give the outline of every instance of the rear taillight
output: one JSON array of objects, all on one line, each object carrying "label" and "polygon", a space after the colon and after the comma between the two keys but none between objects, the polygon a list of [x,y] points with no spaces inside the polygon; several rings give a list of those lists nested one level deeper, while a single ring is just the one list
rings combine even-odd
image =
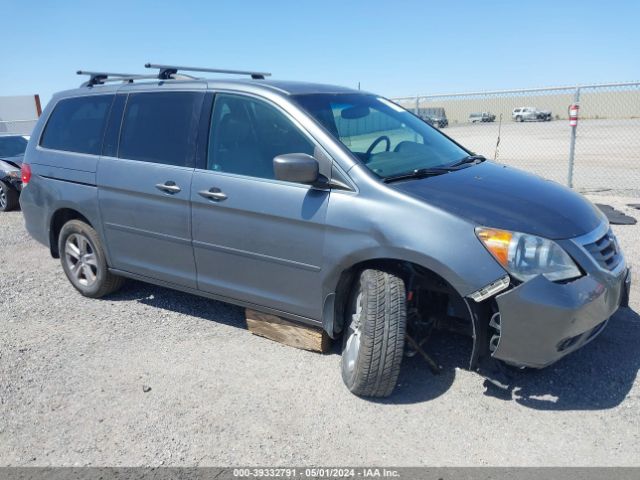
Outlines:
[{"label": "rear taillight", "polygon": [[24,186],[29,183],[32,173],[31,168],[29,164],[23,163],[21,166],[21,179],[23,186]]}]

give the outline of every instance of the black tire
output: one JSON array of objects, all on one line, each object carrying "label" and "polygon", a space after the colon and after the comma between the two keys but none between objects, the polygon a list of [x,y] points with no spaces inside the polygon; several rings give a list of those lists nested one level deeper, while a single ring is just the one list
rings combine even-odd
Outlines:
[{"label": "black tire", "polygon": [[364,270],[351,293],[343,339],[341,368],[343,380],[348,389],[356,395],[368,397],[385,397],[391,394],[397,382],[404,348],[406,325],[406,292],[403,280],[392,274],[376,270]]},{"label": "black tire", "polygon": [[5,181],[0,181],[0,211],[5,212],[17,209],[19,205],[19,195],[17,191],[10,185],[4,182]]},{"label": "black tire", "polygon": [[72,220],[64,224],[59,234],[58,245],[61,263],[67,277],[73,286],[84,296],[92,298],[99,298],[114,292],[123,285],[125,279],[109,272],[103,247],[97,233],[91,226],[80,220]]}]

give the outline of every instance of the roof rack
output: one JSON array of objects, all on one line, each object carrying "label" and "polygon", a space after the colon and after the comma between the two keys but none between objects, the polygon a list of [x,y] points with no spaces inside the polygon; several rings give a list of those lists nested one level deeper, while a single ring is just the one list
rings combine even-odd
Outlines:
[{"label": "roof rack", "polygon": [[78,70],[76,73],[79,75],[87,75],[91,78],[81,85],[81,87],[88,86],[100,85],[110,81],[120,81],[132,83],[134,80],[147,79],[154,79],[158,77],[154,75],[128,74],[128,73],[98,72]]},{"label": "roof rack", "polygon": [[144,68],[160,69],[157,78],[165,80],[173,78],[172,75],[175,75],[179,71],[204,72],[229,74],[246,75],[250,75],[252,79],[263,79],[268,76],[271,76],[271,73],[264,72],[246,71],[222,69],[218,69],[194,67],[179,66],[165,65],[146,63]]}]

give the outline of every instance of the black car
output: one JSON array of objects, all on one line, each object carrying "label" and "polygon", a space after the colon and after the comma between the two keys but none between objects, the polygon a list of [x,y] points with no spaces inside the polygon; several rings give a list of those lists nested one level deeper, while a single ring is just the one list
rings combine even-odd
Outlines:
[{"label": "black car", "polygon": [[13,210],[17,208],[19,204],[18,200],[22,185],[21,178],[21,166],[28,141],[24,136],[18,135],[0,135],[0,212]]},{"label": "black car", "polygon": [[438,128],[443,128],[448,126],[448,120],[446,116],[445,109],[441,107],[431,107],[429,108],[422,108],[418,109],[418,116],[425,121],[431,125]]}]

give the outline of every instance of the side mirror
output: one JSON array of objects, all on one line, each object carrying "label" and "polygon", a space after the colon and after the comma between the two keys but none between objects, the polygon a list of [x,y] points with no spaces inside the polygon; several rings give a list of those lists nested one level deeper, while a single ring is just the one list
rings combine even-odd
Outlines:
[{"label": "side mirror", "polygon": [[286,181],[307,184],[315,184],[319,178],[319,165],[317,160],[313,157],[307,154],[301,153],[292,153],[290,154],[285,154],[274,157],[273,162],[274,171],[276,179]]}]

